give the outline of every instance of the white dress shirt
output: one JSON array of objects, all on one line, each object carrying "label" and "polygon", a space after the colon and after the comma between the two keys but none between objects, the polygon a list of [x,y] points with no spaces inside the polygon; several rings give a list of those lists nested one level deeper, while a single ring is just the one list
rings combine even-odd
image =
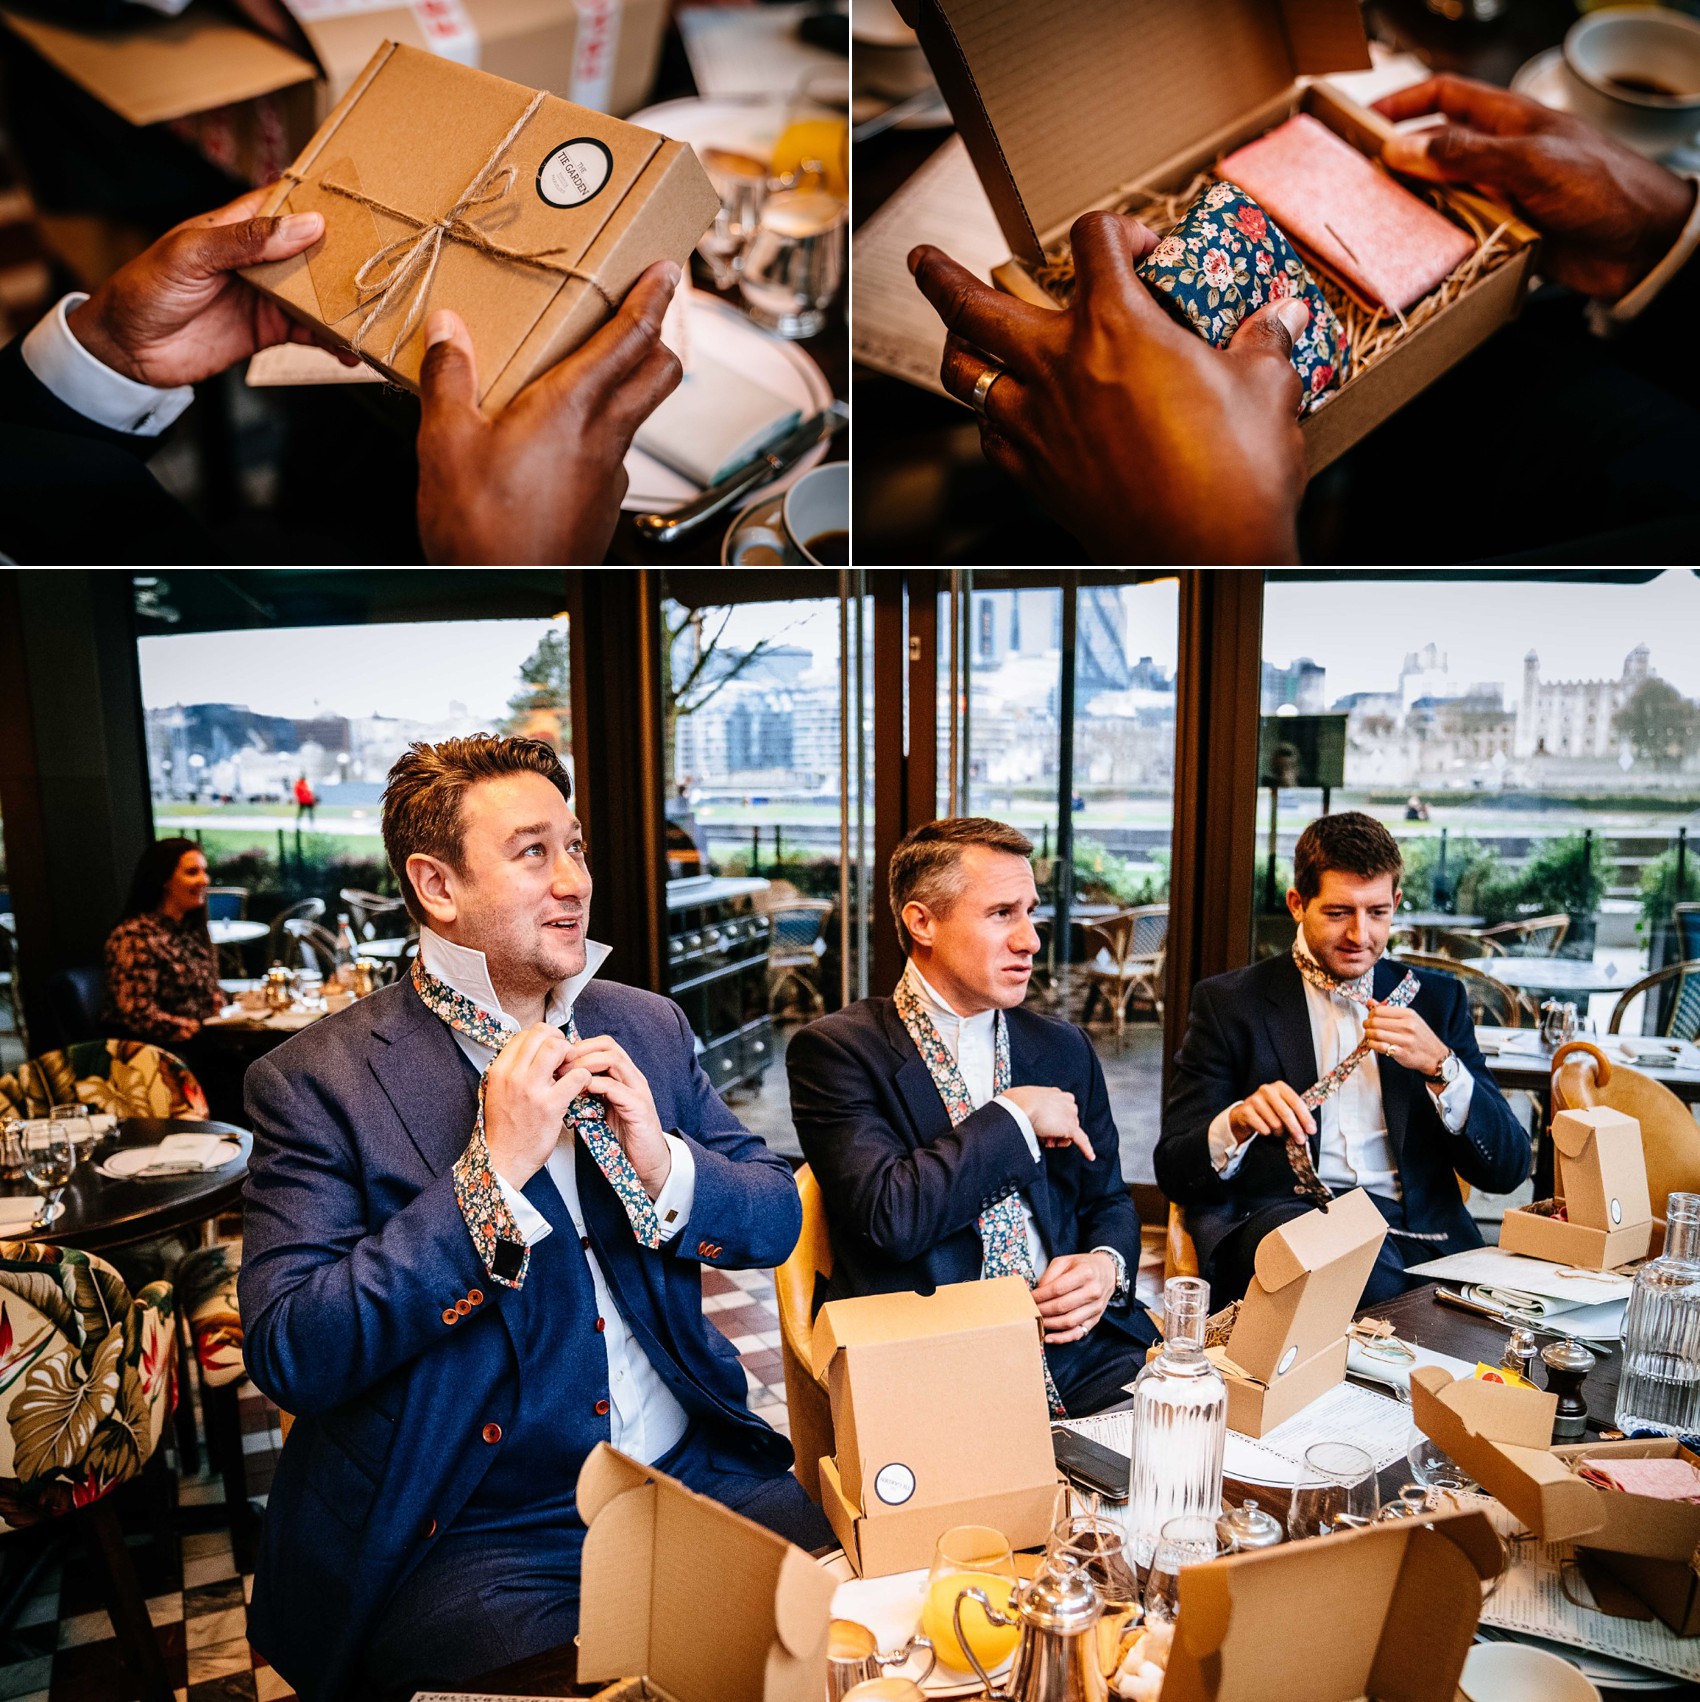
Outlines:
[{"label": "white dress shirt", "polygon": [[134,381],[105,365],[79,341],[67,323],[67,313],[88,299],[86,293],[73,292],[62,299],[24,338],[21,351],[24,362],[39,382],[62,402],[98,425],[142,437],[158,436],[188,407],[194,396],[193,387],[158,388]]},{"label": "white dress shirt", "polygon": [[[1313,1112],[1319,1126],[1318,1178],[1336,1189],[1362,1188],[1397,1202],[1402,1196],[1397,1159],[1388,1133],[1381,1091],[1379,1054],[1372,1051],[1329,1099]],[[1320,1079],[1361,1044],[1367,1011],[1361,1003],[1302,982]],[[1240,1102],[1218,1114],[1208,1130],[1212,1161],[1224,1179],[1232,1178],[1256,1135],[1236,1143],[1228,1118]],[[1443,1092],[1426,1083],[1446,1128],[1454,1132],[1465,1126],[1473,1093],[1474,1078],[1463,1068]],[[1297,936],[1297,950],[1315,962],[1301,929]]]},{"label": "white dress shirt", "polygon": [[[592,1247],[583,1245],[599,1313],[606,1323],[601,1338],[608,1360],[612,1446],[647,1464],[657,1461],[683,1438],[689,1422],[684,1409],[653,1367],[625,1323]],[[419,955],[428,971],[518,1033],[521,1025],[502,1009],[490,980],[485,955],[421,929]],[[664,1242],[675,1236],[688,1218],[694,1202],[695,1164],[688,1143],[667,1133],[673,1168],[654,1202]],[[572,1136],[565,1128],[545,1167],[582,1240],[586,1234],[578,1188]],[[558,1026],[566,1023],[578,995],[611,953],[608,946],[588,940],[586,968],[550,991],[543,1020]],[[552,1234],[552,1226],[522,1193],[497,1175],[504,1198],[528,1247]],[[459,1029],[450,1029],[457,1043],[482,1074],[496,1054]]]}]

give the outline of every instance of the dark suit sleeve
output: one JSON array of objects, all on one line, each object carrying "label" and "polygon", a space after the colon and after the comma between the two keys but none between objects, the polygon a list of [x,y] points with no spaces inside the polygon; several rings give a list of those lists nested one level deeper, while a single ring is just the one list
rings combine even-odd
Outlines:
[{"label": "dark suit sleeve", "polygon": [[[1448,1001],[1436,1026],[1437,1037],[1454,1052],[1475,1081],[1465,1126],[1457,1132],[1446,1130],[1451,1166],[1468,1183],[1492,1193],[1509,1193],[1529,1176],[1531,1163],[1530,1141],[1493,1078],[1477,1043],[1464,989],[1453,977],[1435,974],[1428,981]],[[1426,1086],[1419,1081],[1418,1090],[1435,1103]]]},{"label": "dark suit sleeve", "polygon": [[455,1198],[452,1173],[446,1171],[375,1231],[369,1226],[354,1136],[344,1116],[304,1074],[286,1074],[271,1059],[260,1059],[246,1073],[246,1103],[255,1141],[244,1197],[244,1257],[238,1276],[246,1368],[258,1387],[291,1414],[316,1415],[343,1404],[456,1329],[492,1327],[493,1320],[476,1313],[445,1323],[443,1313],[478,1288],[490,1313],[506,1290],[491,1284]]},{"label": "dark suit sleeve", "polygon": [[678,1028],[680,1054],[689,1077],[687,1126],[673,1131],[690,1146],[697,1170],[691,1216],[667,1245],[675,1255],[724,1268],[772,1267],[781,1264],[794,1249],[801,1229],[801,1204],[789,1165],[746,1128],[726,1106],[696,1060],[694,1037],[681,1008],[670,1003]]},{"label": "dark suit sleeve", "polygon": [[[1088,1037],[1077,1029],[1075,1033],[1084,1051],[1089,1086],[1080,1113],[1080,1121],[1095,1151],[1095,1159],[1085,1166],[1086,1174],[1080,1193],[1080,1251],[1109,1246],[1122,1255],[1129,1278],[1129,1303],[1140,1254],[1140,1230],[1138,1217],[1123,1176],[1119,1156],[1119,1140],[1101,1065]],[[1065,1150],[1065,1159],[1080,1160],[1081,1155],[1073,1148]]]},{"label": "dark suit sleeve", "polygon": [[945,1238],[973,1224],[987,1206],[1032,1184],[1038,1168],[1022,1131],[1005,1108],[990,1102],[928,1144],[915,1147],[887,1118],[876,1096],[870,1066],[818,1023],[800,1030],[790,1041],[787,1057],[794,1123],[805,1155],[819,1184],[835,1234],[857,1237],[885,1258],[905,1264],[923,1256]]},{"label": "dark suit sleeve", "polygon": [[1227,1195],[1227,1186],[1213,1166],[1207,1131],[1216,1116],[1245,1096],[1207,983],[1194,986],[1188,1023],[1165,1102],[1160,1136],[1154,1155],[1155,1175],[1164,1196],[1186,1208],[1218,1203]]},{"label": "dark suit sleeve", "polygon": [[23,360],[21,336],[0,350],[0,423],[34,430],[55,432],[121,449],[143,460],[160,447],[161,436],[146,437],[111,429],[94,422],[65,403],[41,383]]}]

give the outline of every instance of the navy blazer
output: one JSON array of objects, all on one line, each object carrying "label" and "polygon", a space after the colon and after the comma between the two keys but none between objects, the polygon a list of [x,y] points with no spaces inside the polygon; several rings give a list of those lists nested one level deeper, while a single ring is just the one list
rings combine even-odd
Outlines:
[{"label": "navy blazer", "polygon": [[[1280,1079],[1302,1094],[1320,1076],[1301,974],[1286,951],[1249,967],[1199,982],[1194,990],[1186,1033],[1169,1086],[1155,1159],[1156,1178],[1165,1195],[1182,1206],[1203,1265],[1229,1231],[1261,1208],[1294,1199],[1295,1177],[1281,1139],[1255,1139],[1232,1179],[1225,1182],[1212,1165],[1207,1130],[1217,1114],[1265,1084]],[[1481,1057],[1463,987],[1451,976],[1422,968],[1412,1007],[1476,1080],[1465,1125],[1456,1133],[1447,1129],[1421,1076],[1386,1055],[1377,1058],[1386,1122],[1401,1181],[1407,1229],[1456,1236],[1480,1246],[1480,1235],[1462,1202],[1456,1176],[1491,1193],[1510,1192],[1530,1173],[1530,1144]],[[1374,966],[1374,996],[1385,999],[1406,973],[1405,966],[1384,957]],[[1321,1140],[1311,1138],[1313,1161]]]},{"label": "navy blazer", "polygon": [[[1023,1190],[1050,1257],[1111,1246],[1125,1259],[1130,1285],[1139,1266],[1139,1221],[1121,1174],[1118,1139],[1101,1068],[1087,1036],[1071,1024],[1019,1007],[1007,1012],[1012,1085],[1043,1085],[1072,1092],[1097,1158],[1089,1163],[1077,1147],[1043,1147],[1037,1167],[1021,1129],[1005,1108],[989,1101],[954,1127],[934,1081],[889,998],[868,998],[814,1022],[793,1035],[786,1054],[794,1122],[805,1155],[822,1190],[835,1266],[824,1299],[883,1292],[931,1292],[940,1285],[979,1280],[984,1256],[976,1221],[988,1205]],[[1130,1343],[1148,1344],[1155,1332],[1131,1295],[1128,1305],[1110,1308],[1086,1338],[1046,1349],[1062,1394],[1096,1377],[1109,1353],[1126,1358]]]},{"label": "navy blazer", "polygon": [[[476,1079],[450,1030],[404,981],[312,1026],[249,1068],[246,1098],[256,1140],[245,1192],[244,1257],[238,1280],[247,1369],[256,1384],[296,1418],[271,1489],[249,1622],[251,1640],[307,1702],[330,1702],[355,1682],[366,1634],[397,1586],[461,1510],[496,1454],[479,1433],[490,1422],[509,1428],[525,1395],[506,1303],[516,1292],[489,1279],[456,1202],[450,1174],[475,1125]],[[695,1425],[709,1426],[722,1449],[777,1474],[793,1460],[787,1441],[749,1411],[736,1349],[702,1316],[701,1267],[773,1267],[789,1255],[801,1227],[800,1205],[789,1167],[739,1124],[695,1062],[693,1035],[677,1005],[647,992],[593,980],[573,1007],[582,1036],[612,1035],[647,1078],[661,1123],[691,1145],[697,1169],[691,1217],[657,1254],[638,1247],[616,1196],[592,1165],[579,1167],[586,1229],[638,1340]],[[601,1335],[559,1342],[559,1375],[571,1379],[604,1352]],[[453,1305],[476,1288],[484,1301],[458,1319]]]}]

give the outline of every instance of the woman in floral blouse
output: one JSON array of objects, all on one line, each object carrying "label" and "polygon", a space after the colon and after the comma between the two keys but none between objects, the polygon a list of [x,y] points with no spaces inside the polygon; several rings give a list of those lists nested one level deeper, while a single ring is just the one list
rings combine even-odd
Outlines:
[{"label": "woman in floral blouse", "polygon": [[124,917],[105,942],[106,1024],[171,1051],[181,1049],[222,1005],[215,949],[209,937],[204,901],[209,879],[206,858],[194,840],[178,837],[157,841],[144,852],[134,875]]}]

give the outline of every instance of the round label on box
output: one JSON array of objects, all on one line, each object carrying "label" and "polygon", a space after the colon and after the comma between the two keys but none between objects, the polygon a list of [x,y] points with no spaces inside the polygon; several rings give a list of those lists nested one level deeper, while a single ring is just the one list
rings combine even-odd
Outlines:
[{"label": "round label on box", "polygon": [[1290,1346],[1283,1355],[1276,1368],[1276,1377],[1284,1374],[1291,1366],[1296,1358],[1297,1352],[1297,1343]]},{"label": "round label on box", "polygon": [[582,137],[566,141],[546,155],[537,172],[537,192],[546,203],[557,208],[571,208],[589,202],[605,187],[611,177],[613,163],[610,149],[596,137]]},{"label": "round label on box", "polygon": [[1614,1225],[1622,1223],[1622,1210],[1620,1202],[1616,1197],[1610,1201],[1610,1215]]},{"label": "round label on box", "polygon": [[893,1462],[882,1467],[874,1479],[875,1490],[880,1500],[890,1505],[901,1505],[907,1502],[915,1492],[916,1484],[915,1476],[911,1469],[900,1463]]}]

